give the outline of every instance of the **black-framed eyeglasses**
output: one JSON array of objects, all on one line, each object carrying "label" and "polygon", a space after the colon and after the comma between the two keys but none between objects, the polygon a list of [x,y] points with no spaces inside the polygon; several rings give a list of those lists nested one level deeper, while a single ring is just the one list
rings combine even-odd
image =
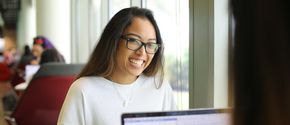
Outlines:
[{"label": "black-framed eyeglasses", "polygon": [[145,43],[135,38],[133,38],[122,35],[121,38],[125,40],[126,40],[126,47],[131,50],[135,51],[139,50],[143,45],[145,48],[146,53],[151,54],[152,54],[156,53],[161,45],[156,43],[151,42]]}]

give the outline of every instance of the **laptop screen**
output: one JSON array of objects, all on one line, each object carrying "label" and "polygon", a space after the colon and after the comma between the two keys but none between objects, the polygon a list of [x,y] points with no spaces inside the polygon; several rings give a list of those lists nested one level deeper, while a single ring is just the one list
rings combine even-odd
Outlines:
[{"label": "laptop screen", "polygon": [[26,65],[25,70],[25,81],[29,82],[32,78],[35,73],[39,70],[40,66],[38,65]]},{"label": "laptop screen", "polygon": [[196,110],[187,110],[179,111],[161,112],[157,112],[137,113],[127,113],[122,115],[122,125],[229,125],[231,124],[231,120],[230,116],[229,109],[200,109]]}]

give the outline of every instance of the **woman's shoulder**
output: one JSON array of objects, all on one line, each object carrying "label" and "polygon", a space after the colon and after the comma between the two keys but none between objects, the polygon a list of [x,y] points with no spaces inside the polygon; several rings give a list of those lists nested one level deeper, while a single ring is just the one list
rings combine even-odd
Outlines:
[{"label": "woman's shoulder", "polygon": [[81,77],[75,80],[74,83],[81,83],[85,82],[86,83],[90,82],[99,81],[103,78],[102,77],[96,76],[84,76],[86,77]]},{"label": "woman's shoulder", "polygon": [[72,83],[72,88],[77,88],[81,90],[86,90],[92,88],[101,87],[99,86],[104,86],[106,81],[103,77],[97,76],[85,76],[87,77],[82,77],[76,80]]}]

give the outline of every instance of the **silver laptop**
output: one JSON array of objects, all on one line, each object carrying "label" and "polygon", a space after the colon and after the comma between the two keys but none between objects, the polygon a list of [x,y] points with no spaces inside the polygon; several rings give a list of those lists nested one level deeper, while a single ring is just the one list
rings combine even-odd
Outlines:
[{"label": "silver laptop", "polygon": [[178,111],[158,112],[154,112],[134,113],[128,113],[122,114],[121,119],[121,121],[122,125],[230,125],[231,123],[230,113],[230,109],[197,109],[195,110],[186,110]]}]

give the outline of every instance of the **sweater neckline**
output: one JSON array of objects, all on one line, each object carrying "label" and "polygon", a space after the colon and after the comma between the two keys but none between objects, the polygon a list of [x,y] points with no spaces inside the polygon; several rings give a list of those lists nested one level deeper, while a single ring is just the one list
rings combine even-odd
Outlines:
[{"label": "sweater neckline", "polygon": [[139,83],[139,80],[140,82],[142,78],[143,80],[143,75],[139,75],[135,81],[131,83],[127,84],[123,84],[112,81],[104,77],[101,78],[103,79],[111,84],[113,84],[118,87],[131,87],[138,83]]}]

